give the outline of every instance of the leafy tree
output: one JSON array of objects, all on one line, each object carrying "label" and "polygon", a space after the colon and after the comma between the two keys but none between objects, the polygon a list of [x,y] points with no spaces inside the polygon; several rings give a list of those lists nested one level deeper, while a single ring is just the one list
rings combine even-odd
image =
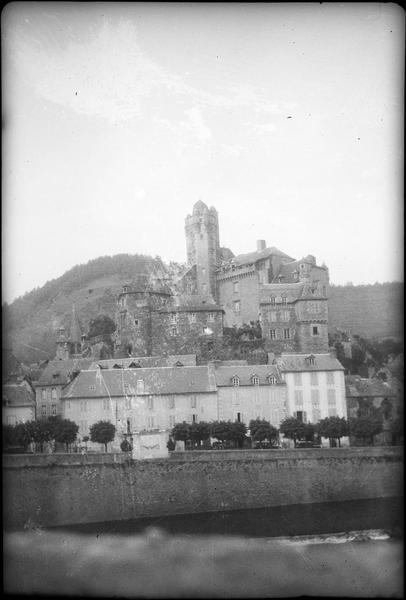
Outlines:
[{"label": "leafy tree", "polygon": [[202,441],[210,439],[210,427],[208,423],[202,421],[198,423],[194,423],[189,426],[189,437],[195,445],[196,444],[200,449]]},{"label": "leafy tree", "polygon": [[330,448],[334,445],[334,440],[338,440],[338,446],[341,447],[340,439],[348,434],[348,423],[345,418],[341,418],[337,416],[331,416],[323,419],[319,421],[318,426],[318,434],[329,439]]},{"label": "leafy tree", "polygon": [[259,419],[255,419],[250,421],[249,425],[249,429],[253,440],[261,442],[267,439],[271,444],[278,439],[278,430],[274,427],[268,421]]},{"label": "leafy tree", "polygon": [[397,416],[396,418],[391,421],[390,428],[391,433],[393,437],[393,444],[397,444],[401,442],[404,436],[404,421],[402,417],[401,416]]},{"label": "leafy tree", "polygon": [[246,425],[241,422],[236,421],[229,424],[229,431],[227,439],[235,444],[236,446],[241,448],[246,437],[247,429]]},{"label": "leafy tree", "polygon": [[296,441],[303,438],[305,434],[305,424],[297,418],[291,417],[287,417],[280,425],[280,432],[288,438],[293,440],[296,445]]},{"label": "leafy tree", "polygon": [[110,421],[106,420],[100,420],[92,425],[90,428],[90,437],[91,441],[97,443],[104,444],[105,452],[107,452],[107,444],[115,439],[116,428]]},{"label": "leafy tree", "polygon": [[64,443],[66,447],[66,453],[69,449],[69,445],[75,441],[79,430],[79,426],[74,422],[68,419],[59,419],[59,421],[55,423],[55,430],[54,437],[55,441],[60,443]]},{"label": "leafy tree", "polygon": [[29,433],[25,424],[26,423],[18,423],[15,427],[14,436],[15,434],[15,440],[17,445],[22,447],[26,450],[31,441]]},{"label": "leafy tree", "polygon": [[91,438],[87,435],[82,438],[84,443],[85,443],[86,450],[87,452],[87,444],[90,439]]},{"label": "leafy tree", "polygon": [[174,451],[176,446],[175,443],[175,441],[171,438],[170,437],[167,443],[167,447],[169,451]]},{"label": "leafy tree", "polygon": [[357,417],[351,418],[349,422],[349,431],[351,435],[360,440],[367,445],[373,445],[373,437],[382,432],[383,426],[382,417],[378,408],[368,414],[362,414]]},{"label": "leafy tree", "polygon": [[53,422],[48,420],[42,420],[38,421],[28,421],[25,425],[27,431],[31,442],[32,441],[40,446],[40,452],[44,452],[44,443],[49,442],[54,439],[55,435],[55,426]]},{"label": "leafy tree", "polygon": [[210,428],[211,430],[211,435],[222,443],[224,444],[228,438],[229,432],[229,422],[223,421],[213,421]]},{"label": "leafy tree", "polygon": [[121,442],[120,447],[123,452],[131,452],[132,450],[132,446],[130,442],[126,439],[125,439]]},{"label": "leafy tree", "polygon": [[184,421],[181,423],[176,423],[172,430],[171,434],[174,439],[177,440],[183,441],[185,442],[190,439],[190,426]]},{"label": "leafy tree", "polygon": [[7,424],[3,424],[2,431],[2,438],[3,450],[7,450],[9,447],[17,445],[16,443],[15,426],[14,426]]}]

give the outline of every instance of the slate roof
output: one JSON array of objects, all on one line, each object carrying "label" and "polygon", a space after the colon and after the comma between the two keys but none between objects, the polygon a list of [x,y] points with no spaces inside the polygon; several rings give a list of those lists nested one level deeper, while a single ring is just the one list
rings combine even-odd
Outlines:
[{"label": "slate roof", "polygon": [[[216,391],[214,379],[210,374],[207,365],[197,367],[166,367],[147,369],[128,369],[92,370],[82,371],[65,389],[62,395],[63,398],[86,398],[111,396],[118,397],[127,395],[172,394],[184,393],[189,394]],[[143,390],[136,389],[138,380],[143,380]]]},{"label": "slate roof", "polygon": [[69,382],[73,373],[88,368],[93,361],[93,359],[85,358],[74,358],[63,360],[55,359],[49,362],[36,383],[36,386],[57,385],[64,385]]},{"label": "slate roof", "polygon": [[286,385],[281,377],[277,367],[273,365],[236,365],[232,366],[220,366],[215,368],[215,380],[218,387],[223,387],[232,386],[232,377],[237,376],[240,381],[240,386],[252,386],[252,377],[255,375],[259,377],[260,381],[260,385],[270,385],[267,380],[268,376],[275,376],[277,383]]},{"label": "slate roof", "polygon": [[76,309],[74,304],[72,307],[72,321],[70,333],[70,341],[74,343],[80,343],[81,341],[81,336],[82,332],[81,327],[78,316],[76,312]]},{"label": "slate roof", "polygon": [[176,296],[172,302],[159,310],[162,313],[185,312],[224,312],[222,308],[218,304],[214,303],[213,299],[209,297],[205,298],[199,295],[193,295],[184,294]]},{"label": "slate roof", "polygon": [[2,393],[3,405],[5,402],[7,406],[12,406],[16,407],[21,406],[35,406],[35,392],[30,387],[28,383],[24,382],[19,384],[7,384],[3,385],[2,389]]},{"label": "slate roof", "polygon": [[103,369],[112,369],[115,364],[123,368],[137,368],[135,367],[131,367],[132,364],[139,364],[141,368],[164,367],[175,366],[178,361],[184,366],[196,366],[196,354],[189,354],[187,355],[150,356],[146,357],[131,357],[100,360],[91,362],[88,368],[89,370],[93,370],[99,367]]},{"label": "slate roof", "polygon": [[260,304],[266,304],[270,303],[270,297],[272,296],[279,297],[283,294],[285,294],[288,302],[293,302],[301,298],[303,293],[304,283],[302,282],[298,282],[294,283],[279,283],[263,284],[260,289]]},{"label": "slate roof", "polygon": [[392,390],[389,385],[377,379],[366,379],[354,376],[348,376],[345,378],[346,390],[346,397],[384,397],[395,396],[395,394]]},{"label": "slate roof", "polygon": [[[277,360],[282,372],[292,372],[315,371],[344,371],[344,368],[335,356],[328,354],[288,354],[282,353],[281,358]],[[315,361],[313,366],[306,358],[310,356],[314,356]]]},{"label": "slate roof", "polygon": [[245,254],[241,254],[234,257],[231,262],[238,266],[248,264],[256,263],[257,261],[265,259],[272,255],[277,256],[288,259],[293,260],[292,258],[275,247],[269,247],[260,251],[256,251]]}]

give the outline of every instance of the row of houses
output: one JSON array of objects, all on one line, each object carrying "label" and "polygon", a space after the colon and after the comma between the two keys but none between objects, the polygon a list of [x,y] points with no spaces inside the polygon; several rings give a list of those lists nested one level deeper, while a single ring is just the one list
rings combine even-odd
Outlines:
[{"label": "row of houses", "polygon": [[195,355],[173,355],[165,357],[136,357],[97,361],[80,359],[69,361],[50,361],[35,386],[35,395],[28,381],[6,384],[3,388],[3,422],[11,424],[36,418],[42,419],[58,415],[76,422],[79,426],[79,442],[87,435],[92,424],[106,419],[115,425],[117,434],[110,450],[118,450],[122,440],[141,432],[164,431],[167,438],[175,423],[223,420],[240,421],[248,425],[251,419],[265,419],[277,428],[286,417],[293,416],[304,422],[316,423],[321,419],[331,416],[353,416],[362,399],[373,396],[375,405],[379,405],[385,398],[391,398],[393,393],[387,384],[376,380],[371,384],[360,378],[347,378],[347,387],[342,365],[333,354],[282,354],[276,358],[271,354],[267,365],[249,365],[244,361],[217,361],[197,367]]}]

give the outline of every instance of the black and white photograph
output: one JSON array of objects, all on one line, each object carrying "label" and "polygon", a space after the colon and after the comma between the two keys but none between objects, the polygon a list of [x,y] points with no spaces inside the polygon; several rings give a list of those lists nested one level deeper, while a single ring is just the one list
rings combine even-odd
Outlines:
[{"label": "black and white photograph", "polygon": [[405,13],[399,4],[380,2],[12,2],[1,13],[2,127],[2,304],[3,591],[7,596],[137,598],[403,598],[404,326],[403,322]]}]

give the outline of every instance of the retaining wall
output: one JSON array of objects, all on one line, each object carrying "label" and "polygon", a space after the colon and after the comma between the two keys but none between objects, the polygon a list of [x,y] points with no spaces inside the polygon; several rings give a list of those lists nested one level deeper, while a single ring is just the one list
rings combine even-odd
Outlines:
[{"label": "retaining wall", "polygon": [[43,457],[24,455],[3,457],[3,487],[4,525],[6,529],[20,529],[29,525],[53,526],[176,514],[265,507],[296,504],[397,496],[402,495],[403,447],[380,448],[347,448],[325,449],[174,452],[166,459],[134,461],[122,455],[84,455],[48,455]]}]

